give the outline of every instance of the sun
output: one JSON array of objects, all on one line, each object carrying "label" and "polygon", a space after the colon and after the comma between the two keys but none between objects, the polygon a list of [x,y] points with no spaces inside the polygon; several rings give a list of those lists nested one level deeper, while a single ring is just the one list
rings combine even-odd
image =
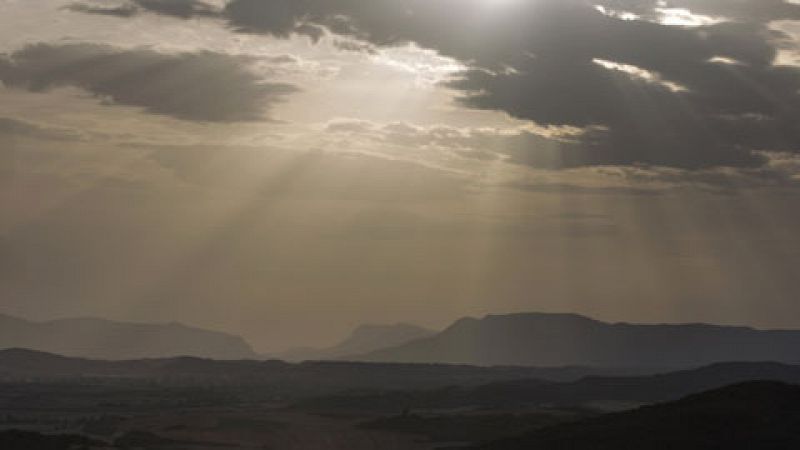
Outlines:
[{"label": "sun", "polygon": [[475,10],[480,11],[484,14],[508,14],[524,3],[530,0],[474,0]]},{"label": "sun", "polygon": [[486,5],[493,7],[504,7],[512,4],[519,3],[523,0],[479,0]]}]

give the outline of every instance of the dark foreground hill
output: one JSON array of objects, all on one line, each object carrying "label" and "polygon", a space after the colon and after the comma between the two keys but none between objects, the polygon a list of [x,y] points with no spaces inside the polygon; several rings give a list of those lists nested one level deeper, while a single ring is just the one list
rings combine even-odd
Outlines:
[{"label": "dark foreground hill", "polygon": [[358,360],[387,362],[454,363],[481,365],[526,365],[544,367],[564,366],[689,368],[727,361],[772,361],[792,363],[800,363],[800,331],[773,330],[767,331],[744,327],[735,327],[698,324],[676,325],[643,325],[622,323],[610,324],[571,314],[530,314],[491,315],[481,319],[466,318],[458,321],[440,333],[428,338],[420,339],[392,348],[361,355]]},{"label": "dark foreground hill", "polygon": [[258,356],[242,337],[219,332],[190,327],[178,323],[162,324],[141,324],[118,322],[92,318],[58,320],[45,322],[35,322],[0,314],[0,349],[15,348],[26,348],[46,352],[79,357],[116,360],[184,356],[191,356],[220,359],[239,359],[254,358]]},{"label": "dark foreground hill", "polygon": [[110,448],[107,445],[99,441],[78,435],[47,435],[29,431],[13,430],[8,430],[4,431],[0,431],[0,448],[7,450],[97,450]]},{"label": "dark foreground hill", "polygon": [[639,450],[790,450],[800,448],[800,386],[771,382],[749,382],[691,396],[675,402],[645,407],[629,412],[610,414],[579,422],[559,425],[530,433],[521,437],[489,443],[478,448],[485,450]]},{"label": "dark foreground hill", "polygon": [[[444,439],[456,436],[458,440],[508,435],[511,431],[516,437],[486,442],[473,450],[766,450],[792,450],[800,448],[800,387],[776,382],[749,382],[694,395],[674,402],[588,418],[549,415],[544,411],[525,414],[496,412],[483,414],[441,415],[427,418],[410,414],[399,417],[368,422],[367,447],[353,445],[354,430],[345,428],[353,425],[352,417],[337,419],[331,416],[297,415],[291,411],[253,408],[247,404],[224,402],[225,407],[194,405],[189,412],[184,404],[142,409],[142,387],[118,393],[111,403],[94,404],[95,397],[83,398],[83,404],[69,403],[60,408],[38,410],[32,405],[19,409],[11,404],[14,414],[24,411],[28,421],[39,410],[39,425],[51,422],[57,413],[56,432],[87,433],[91,438],[75,435],[50,435],[21,431],[0,431],[0,448],[9,450],[144,449],[179,450],[225,448],[420,448],[397,445],[396,433],[426,434]],[[393,430],[393,435],[372,433],[387,428]],[[334,429],[328,428],[336,421],[340,422]],[[60,385],[60,389],[72,389],[67,385]],[[86,414],[95,418],[87,421]],[[307,422],[297,423],[298,417]]]}]

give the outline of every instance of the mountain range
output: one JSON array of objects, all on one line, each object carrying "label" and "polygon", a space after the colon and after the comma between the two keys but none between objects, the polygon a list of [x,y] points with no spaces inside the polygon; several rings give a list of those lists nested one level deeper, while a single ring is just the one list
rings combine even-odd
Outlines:
[{"label": "mountain range", "polygon": [[722,362],[772,361],[792,364],[800,362],[800,330],[760,330],[755,328],[701,324],[647,324],[609,323],[574,314],[523,313],[460,319],[442,331],[435,332],[410,324],[360,326],[341,342],[328,348],[295,350],[268,357],[257,354],[247,342],[239,336],[172,323],[166,324],[136,324],[89,318],[34,322],[0,314],[0,348],[23,348],[56,354],[94,359],[121,360],[183,356],[227,360],[250,359],[282,359],[288,361],[331,360],[363,362],[459,364],[483,366],[517,366],[590,368],[618,373],[651,373],[697,367]]},{"label": "mountain range", "polygon": [[243,359],[258,358],[257,354],[244,339],[235,335],[186,326],[178,323],[160,324],[141,324],[118,322],[93,318],[66,319],[41,322],[36,322],[0,314],[0,348],[23,348],[69,356],[114,360],[192,356],[219,359]]},{"label": "mountain range", "polygon": [[760,330],[752,328],[701,324],[646,324],[608,323],[573,314],[529,314],[490,315],[481,319],[463,318],[438,334],[390,348],[367,353],[355,358],[364,361],[388,362],[445,363],[482,365],[524,365],[545,367],[578,366],[629,368],[636,367],[668,368],[673,369],[695,367],[726,361],[771,361],[791,363],[800,362],[800,331],[778,330]]}]

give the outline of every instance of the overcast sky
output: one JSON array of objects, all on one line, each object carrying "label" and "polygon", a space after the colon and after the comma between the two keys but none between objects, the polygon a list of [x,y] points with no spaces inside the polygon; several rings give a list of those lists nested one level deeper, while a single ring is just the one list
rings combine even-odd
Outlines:
[{"label": "overcast sky", "polygon": [[137,321],[177,321],[241,334],[262,351],[330,343],[360,323],[412,322],[439,328],[462,316],[522,311],[577,312],[612,321],[713,322],[800,329],[800,3],[775,0],[0,0],[0,311],[34,319],[85,316]]}]

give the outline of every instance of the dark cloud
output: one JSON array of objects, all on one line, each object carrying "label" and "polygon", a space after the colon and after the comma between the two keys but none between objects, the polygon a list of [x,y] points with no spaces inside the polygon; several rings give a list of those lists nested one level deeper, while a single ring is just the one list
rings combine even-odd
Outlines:
[{"label": "dark cloud", "polygon": [[[317,35],[321,28],[380,47],[412,42],[466,62],[473,68],[449,86],[463,93],[461,103],[471,108],[497,110],[538,124],[592,128],[579,143],[560,144],[554,161],[549,145],[543,151],[534,146],[513,156],[514,161],[535,166],[570,167],[593,165],[657,165],[693,169],[721,166],[758,167],[767,163],[758,150],[800,151],[800,68],[774,65],[776,55],[787,36],[768,28],[769,21],[800,18],[800,6],[779,0],[533,0],[499,3],[477,0],[231,0],[219,14],[236,31],[285,37],[293,33]],[[667,26],[657,22],[672,7],[720,19],[720,23],[691,27]],[[623,20],[608,11],[635,13],[640,20]]]},{"label": "dark cloud", "polygon": [[77,3],[67,6],[66,9],[75,12],[122,17],[132,17],[144,11],[185,19],[197,16],[215,17],[220,13],[213,6],[203,2],[195,0],[129,0],[128,2],[113,6],[101,6],[93,4],[83,3]]},{"label": "dark cloud", "polygon": [[655,189],[628,187],[606,186],[586,186],[573,184],[557,183],[540,183],[518,182],[511,182],[497,186],[536,193],[561,194],[604,195],[643,196],[655,196],[664,194],[661,190]]},{"label": "dark cloud", "polygon": [[225,7],[222,14],[234,29],[241,32],[268,34],[281,37],[287,37],[294,33],[311,35],[316,38],[320,36],[322,31],[319,25],[307,19],[311,2],[288,0],[274,0],[270,1],[231,1]]},{"label": "dark cloud", "polygon": [[88,4],[79,3],[66,6],[65,9],[69,11],[89,14],[104,15],[125,18],[133,17],[139,13],[139,9],[133,5],[128,4],[111,7],[96,6]]},{"label": "dark cloud", "polygon": [[[624,21],[597,15],[595,24],[583,24],[575,37],[561,37],[567,44],[553,47],[529,45],[527,50],[534,56],[527,61],[514,63],[514,72],[501,73],[473,70],[451,85],[465,92],[462,101],[470,107],[505,111],[513,116],[549,125],[598,126],[606,130],[592,134],[582,147],[567,149],[563,158],[564,166],[607,164],[650,164],[689,168],[720,166],[758,166],[766,162],[754,151],[778,149],[800,151],[800,132],[795,119],[800,111],[800,69],[774,66],[775,48],[765,27],[748,24],[723,24],[695,29],[673,28],[644,22]],[[710,61],[717,56],[741,62],[735,66]],[[615,62],[623,71],[598,62]]]},{"label": "dark cloud", "polygon": [[182,18],[189,18],[195,16],[214,16],[218,13],[213,6],[203,2],[195,0],[131,0],[138,6],[148,11],[172,16]]},{"label": "dark cloud", "polygon": [[[475,67],[450,86],[463,92],[462,101],[468,107],[504,111],[515,117],[547,125],[595,127],[579,144],[560,145],[554,161],[549,145],[532,146],[526,153],[515,149],[514,161],[541,167],[648,164],[694,169],[718,166],[753,167],[767,162],[756,150],[800,150],[800,129],[795,119],[800,113],[800,69],[773,65],[782,35],[767,28],[765,20],[798,17],[800,7],[775,1],[744,0],[727,9],[729,2],[702,1],[701,13],[747,20],[691,28],[667,26],[642,20],[622,20],[600,13],[593,3],[575,0],[508,3],[488,12],[487,2],[422,2],[410,1],[375,1],[361,8],[351,5],[343,25],[330,24],[332,29],[383,45],[412,41],[470,63]],[[656,11],[660,2],[619,1],[612,4],[621,10]],[[740,63],[736,65],[719,63],[720,57]],[[686,7],[686,1],[664,7]],[[338,17],[330,11],[327,19]]]},{"label": "dark cloud", "polygon": [[166,54],[147,49],[122,49],[104,45],[84,44],[71,44],[59,45],[37,44],[0,58],[0,78],[7,87],[39,92],[63,86],[74,86],[85,90],[110,103],[140,107],[149,113],[165,115],[185,120],[219,122],[262,120],[269,107],[298,89],[288,84],[266,82],[250,70],[251,59],[210,52]]}]

